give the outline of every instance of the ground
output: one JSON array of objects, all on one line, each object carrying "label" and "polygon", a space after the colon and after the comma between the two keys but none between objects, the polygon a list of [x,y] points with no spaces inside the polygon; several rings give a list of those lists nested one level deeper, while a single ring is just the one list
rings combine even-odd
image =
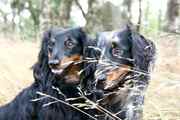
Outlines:
[{"label": "ground", "polygon": [[[153,72],[149,87],[148,88],[146,94],[144,110],[144,120],[180,120],[180,41],[180,37],[173,35],[167,34],[165,35],[159,36],[153,39],[156,44],[157,48],[157,58],[155,68]],[[33,81],[31,66],[36,62],[38,52],[40,44],[39,42],[32,42],[16,40],[16,41],[0,36],[0,95],[0,105],[4,104],[10,101],[24,88],[30,85]]]}]

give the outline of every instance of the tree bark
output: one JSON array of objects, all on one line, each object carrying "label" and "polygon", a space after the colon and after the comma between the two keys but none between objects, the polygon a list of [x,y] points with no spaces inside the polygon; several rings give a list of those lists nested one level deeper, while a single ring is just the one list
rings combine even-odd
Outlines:
[{"label": "tree bark", "polygon": [[51,17],[50,13],[51,11],[50,4],[50,0],[41,0],[40,3],[41,1],[40,7],[41,11],[40,20],[40,32],[44,32],[45,31],[51,27]]},{"label": "tree bark", "polygon": [[72,5],[73,1],[74,0],[61,0],[60,5],[59,14],[60,12],[59,17],[60,25],[63,27],[65,27],[69,25],[70,15]]},{"label": "tree bark", "polygon": [[142,12],[142,5],[141,7],[142,3],[142,0],[139,0],[139,14],[137,26],[137,30],[139,33],[141,28],[141,24]]},{"label": "tree bark", "polygon": [[124,8],[125,7],[124,13],[125,11],[126,18],[130,21],[131,21],[132,13],[131,15],[132,2],[134,1],[130,0],[124,0],[123,3]]},{"label": "tree bark", "polygon": [[[91,33],[94,35],[96,35],[93,33],[97,33],[99,31],[108,31],[112,30],[114,26],[118,26],[113,24],[117,22],[114,22],[113,16],[113,12],[115,12],[112,10],[116,9],[113,5],[112,3],[108,2],[106,2],[101,5],[98,0],[88,0],[88,10],[86,14],[85,13],[81,8],[82,8],[78,3],[77,6],[78,6],[82,13],[82,14],[86,20],[86,24],[85,28],[86,32]],[[75,0],[77,1],[79,0]]]},{"label": "tree bark", "polygon": [[39,17],[41,11],[37,8],[35,8],[34,9],[33,4],[31,0],[28,0],[29,6],[29,10],[31,14],[32,19],[34,23],[35,28],[36,30],[39,29],[40,20]]},{"label": "tree bark", "polygon": [[165,30],[171,32],[176,32],[178,26],[177,21],[177,19],[179,15],[180,5],[180,1],[178,0],[169,0],[167,4],[167,10],[166,14],[167,20],[167,24]]}]

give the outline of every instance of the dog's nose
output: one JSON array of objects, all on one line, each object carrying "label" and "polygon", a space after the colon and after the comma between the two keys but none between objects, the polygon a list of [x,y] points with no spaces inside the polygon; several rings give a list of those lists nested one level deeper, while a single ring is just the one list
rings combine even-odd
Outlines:
[{"label": "dog's nose", "polygon": [[105,81],[106,79],[106,75],[104,74],[98,76],[98,81]]},{"label": "dog's nose", "polygon": [[54,67],[59,64],[59,60],[55,59],[56,60],[49,60],[48,64],[53,67]]}]

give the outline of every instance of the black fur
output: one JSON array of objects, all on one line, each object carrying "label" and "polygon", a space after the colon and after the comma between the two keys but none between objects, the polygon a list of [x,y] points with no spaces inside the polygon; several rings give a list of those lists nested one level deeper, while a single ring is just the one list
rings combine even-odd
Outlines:
[{"label": "black fur", "polygon": [[[141,35],[135,31],[131,30],[132,29],[128,26],[124,29],[119,31],[107,32],[100,33],[97,39],[98,39],[98,47],[103,51],[100,60],[106,60],[107,65],[105,65],[101,63],[98,64],[97,70],[99,71],[104,70],[100,75],[97,76],[97,89],[103,90],[105,94],[103,98],[98,103],[114,113],[119,113],[117,114],[121,119],[132,120],[138,120],[142,119],[142,107],[144,103],[144,93],[149,83],[150,75],[150,69],[151,69],[155,59],[155,46],[153,42],[148,40]],[[122,64],[126,65],[131,66],[132,71],[123,78],[123,82],[118,84],[117,88],[114,89],[110,91],[105,91],[102,84],[106,79],[106,74],[109,70],[105,71],[105,69],[109,67],[109,66],[113,67],[114,63],[119,66],[123,65]],[[114,38],[117,43],[117,46],[120,46],[122,53],[123,54],[119,55],[120,58],[113,57],[110,52],[112,48],[111,45],[113,41]],[[111,118],[107,118],[108,120]]]},{"label": "black fur", "polygon": [[[49,98],[46,98],[38,100],[37,99],[42,97],[41,95],[37,94],[37,92],[41,92],[52,96],[58,99],[65,101],[66,97],[67,98],[79,97],[78,85],[68,85],[63,82],[64,77],[58,78],[53,74],[48,64],[49,60],[48,59],[48,46],[52,33],[59,32],[63,35],[67,32],[71,33],[71,35],[76,37],[76,39],[81,41],[82,45],[78,47],[82,47],[81,54],[82,55],[83,55],[85,51],[87,58],[89,54],[91,58],[92,57],[94,56],[93,50],[91,49],[87,49],[87,44],[91,43],[87,36],[86,35],[82,30],[81,28],[73,28],[69,29],[56,29],[50,30],[44,33],[44,34],[39,54],[37,63],[33,66],[33,71],[35,82],[29,87],[25,89],[18,95],[16,97],[13,101],[4,106],[3,105],[0,109],[0,120],[80,120],[91,119],[86,115],[60,102],[54,103],[44,107],[42,106],[48,103],[53,102],[53,99]],[[94,79],[93,74],[94,68],[95,70],[95,65],[94,65],[90,63],[84,63],[81,69],[85,68],[85,70],[81,75],[80,79],[85,82],[87,79],[91,81]],[[62,94],[58,92],[59,91],[52,88],[53,87],[58,88],[62,93]],[[81,82],[82,86],[86,86],[84,82]],[[90,87],[92,87],[91,84]]]}]

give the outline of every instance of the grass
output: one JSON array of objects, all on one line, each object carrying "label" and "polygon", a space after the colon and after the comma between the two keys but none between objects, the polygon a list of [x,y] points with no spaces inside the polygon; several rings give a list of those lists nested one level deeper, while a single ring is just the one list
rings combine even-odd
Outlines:
[{"label": "grass", "polygon": [[[149,85],[146,95],[144,110],[144,120],[180,120],[180,71],[180,44],[178,40],[180,39],[178,36],[171,35],[169,36],[165,36],[157,37],[155,42],[158,48],[158,52],[156,64],[154,72],[152,74],[152,78]],[[12,100],[21,90],[29,85],[33,82],[32,72],[30,68],[36,61],[39,48],[40,44],[37,42],[26,42],[15,40],[10,40],[1,36],[0,37],[0,94],[0,105],[4,104]]]}]

